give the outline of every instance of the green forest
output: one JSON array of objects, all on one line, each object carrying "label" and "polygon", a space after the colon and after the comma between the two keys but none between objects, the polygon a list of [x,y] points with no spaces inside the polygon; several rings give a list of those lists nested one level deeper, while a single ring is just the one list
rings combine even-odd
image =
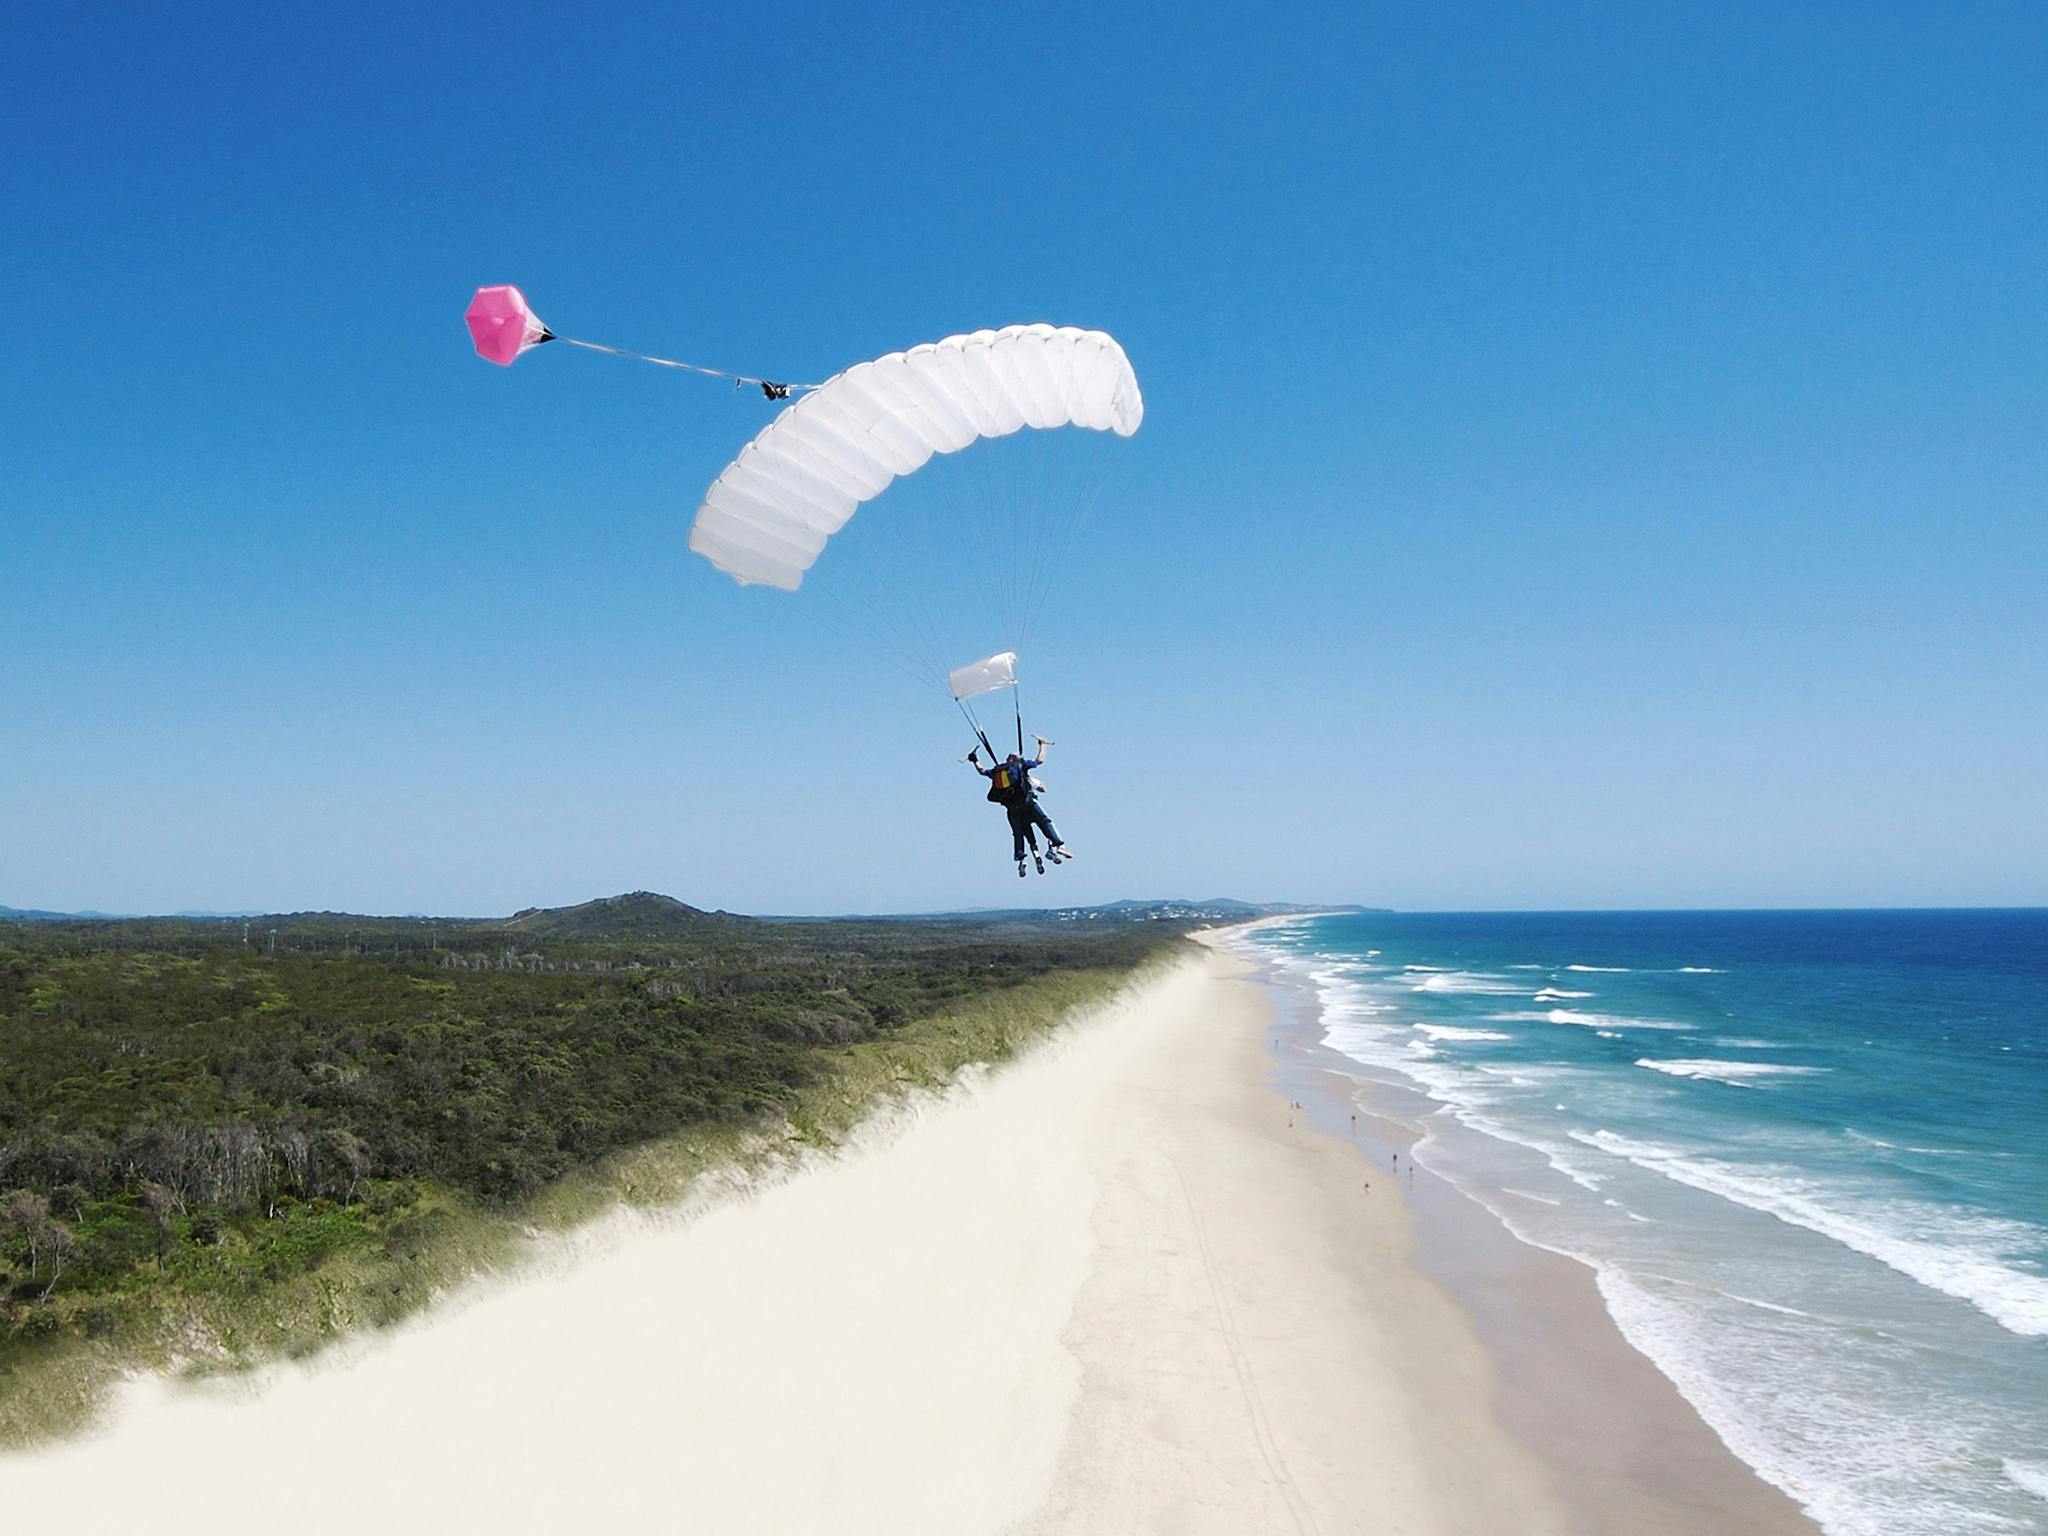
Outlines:
[{"label": "green forest", "polygon": [[35,1351],[71,1340],[138,1338],[174,1298],[206,1297],[221,1305],[295,1283],[343,1255],[400,1266],[459,1211],[516,1213],[576,1169],[691,1129],[761,1125],[796,1113],[806,1088],[843,1072],[853,1056],[919,1024],[1058,977],[1119,977],[1173,940],[1180,925],[905,921],[771,922],[702,913],[666,898],[644,894],[491,922],[306,915],[245,920],[0,923],[0,1382]]}]

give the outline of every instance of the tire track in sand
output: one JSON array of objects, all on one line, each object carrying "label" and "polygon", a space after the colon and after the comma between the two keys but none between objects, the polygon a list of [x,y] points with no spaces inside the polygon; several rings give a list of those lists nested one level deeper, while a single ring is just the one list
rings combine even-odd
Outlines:
[{"label": "tire track in sand", "polygon": [[1188,1208],[1201,1262],[1222,1327],[1223,1335],[1253,1428],[1255,1443],[1273,1481],[1285,1500],[1298,1533],[1319,1533],[1319,1526],[1288,1470],[1269,1420],[1233,1310],[1212,1257],[1206,1225],[1191,1183],[1179,1161],[1169,1156]]}]

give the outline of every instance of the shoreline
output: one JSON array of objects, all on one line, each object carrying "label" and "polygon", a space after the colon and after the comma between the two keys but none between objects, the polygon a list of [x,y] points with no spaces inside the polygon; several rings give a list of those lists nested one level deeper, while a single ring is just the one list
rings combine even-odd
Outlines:
[{"label": "shoreline", "polygon": [[1714,1536],[1734,1529],[1756,1536],[1814,1536],[1820,1527],[1796,1502],[1737,1456],[1654,1363],[1629,1344],[1601,1295],[1593,1268],[1578,1260],[1523,1241],[1489,1210],[1448,1180],[1415,1163],[1409,1151],[1426,1133],[1390,1092],[1348,1070],[1350,1060],[1323,1042],[1319,1003],[1233,939],[1254,925],[1212,934],[1257,969],[1273,1008],[1267,1059],[1273,1087],[1284,1102],[1300,1101],[1308,1126],[1358,1146],[1384,1171],[1399,1154],[1400,1189],[1414,1219],[1417,1270],[1451,1294],[1471,1319],[1497,1372],[1497,1406],[1502,1424],[1555,1470],[1559,1492],[1573,1512],[1573,1529],[1597,1536],[1633,1536],[1649,1530],[1676,1536]]}]

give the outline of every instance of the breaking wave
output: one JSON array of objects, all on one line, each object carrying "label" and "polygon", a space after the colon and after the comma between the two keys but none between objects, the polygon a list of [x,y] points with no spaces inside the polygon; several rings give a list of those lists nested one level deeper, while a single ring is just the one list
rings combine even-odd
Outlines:
[{"label": "breaking wave", "polygon": [[2048,1244],[2048,1232],[2016,1222],[1962,1214],[1929,1203],[1895,1198],[1863,1203],[1844,1198],[1814,1179],[1788,1171],[1747,1168],[1602,1131],[1567,1133],[1574,1139],[1675,1181],[1806,1229],[1874,1259],[1930,1289],[1969,1303],[2012,1333],[2026,1337],[2048,1337],[2048,1276],[2009,1263],[2007,1255]]},{"label": "breaking wave", "polygon": [[1750,1061],[1726,1061],[1702,1058],[1667,1060],[1637,1059],[1636,1066],[1682,1078],[1707,1080],[1745,1087],[1755,1086],[1757,1081],[1769,1078],[1814,1075],[1827,1069]]}]

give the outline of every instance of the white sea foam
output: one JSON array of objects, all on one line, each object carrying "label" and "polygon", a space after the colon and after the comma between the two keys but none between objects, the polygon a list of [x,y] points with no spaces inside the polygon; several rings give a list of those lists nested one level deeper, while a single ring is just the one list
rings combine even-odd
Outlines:
[{"label": "white sea foam", "polygon": [[[1599,973],[1622,974],[1632,973],[1638,968],[1628,967],[1604,966],[1577,964],[1569,964],[1562,968],[1567,971],[1583,973]],[[1723,968],[1696,966],[1673,967],[1673,973],[1682,974],[1724,974]]]},{"label": "white sea foam", "polygon": [[2025,1532],[2029,1524],[1984,1511],[1979,1494],[1952,1475],[1975,1462],[1968,1432],[1956,1423],[1961,1404],[1934,1402],[1883,1415],[1843,1412],[1842,1396],[1881,1387],[1857,1352],[1834,1353],[1835,1370],[1812,1371],[1797,1341],[1828,1324],[1774,1309],[1743,1327],[1737,1315],[1680,1303],[1650,1276],[1634,1277],[1611,1265],[1595,1265],[1596,1280],[1609,1311],[1631,1344],[1654,1361],[1733,1452],[1797,1501],[1828,1536],[1957,1536],[1966,1531]]},{"label": "white sea foam", "polygon": [[1572,1074],[1570,1069],[1534,1067],[1508,1067],[1474,1063],[1473,1070],[1480,1074],[1505,1081],[1513,1086],[1527,1088],[1541,1087]]},{"label": "white sea foam", "polygon": [[1367,965],[1338,961],[1329,963],[1312,973],[1319,978],[1348,978],[1364,976],[1372,974],[1376,968]]},{"label": "white sea foam", "polygon": [[1749,1049],[1772,1049],[1787,1048],[1780,1042],[1751,1038],[1718,1037],[1714,1043],[1723,1047]]},{"label": "white sea foam", "polygon": [[1783,1170],[1744,1167],[1600,1131],[1569,1133],[1573,1138],[1675,1181],[1817,1233],[1874,1259],[1922,1285],[1968,1303],[2014,1334],[2031,1337],[2048,1336],[2048,1277],[2006,1261],[2008,1253],[2036,1250],[2048,1242],[2048,1232],[2020,1223],[1970,1216],[1923,1202],[1895,1199],[1858,1203],[1858,1208],[1844,1210],[1842,1197],[1812,1179]]},{"label": "white sea foam", "polygon": [[1435,1040],[1486,1041],[1498,1042],[1512,1040],[1513,1036],[1502,1032],[1416,1022],[1412,1027]]},{"label": "white sea foam", "polygon": [[1844,1128],[1844,1134],[1855,1141],[1889,1151],[1899,1151],[1926,1156],[2001,1158],[2013,1156],[2011,1152],[1971,1148],[1935,1147],[1899,1144],[1849,1128]]},{"label": "white sea foam", "polygon": [[2048,1500],[2048,1463],[2028,1462],[2010,1458],[2002,1460],[2002,1468],[2007,1478],[2020,1488],[2042,1500]]},{"label": "white sea foam", "polygon": [[1578,1000],[1593,997],[1593,993],[1589,991],[1561,989],[1552,987],[1544,987],[1532,995],[1535,1001],[1556,1000]]},{"label": "white sea foam", "polygon": [[1373,1000],[1360,983],[1327,967],[1283,960],[1283,964],[1312,976],[1321,1005],[1322,1043],[1362,1066],[1386,1070],[1446,1101],[1472,1095],[1471,1073],[1454,1062],[1440,1061],[1428,1039],[1417,1039],[1408,1026],[1393,1019],[1394,1005]]},{"label": "white sea foam", "polygon": [[1701,1058],[1668,1060],[1637,1059],[1636,1066],[1682,1078],[1709,1080],[1742,1087],[1756,1087],[1757,1080],[1778,1077],[1814,1075],[1827,1069],[1751,1061],[1729,1061]]},{"label": "white sea foam", "polygon": [[1807,1313],[1795,1307],[1782,1307],[1774,1300],[1762,1300],[1757,1296],[1745,1296],[1741,1290],[1722,1290],[1714,1285],[1714,1294],[1738,1301],[1745,1307],[1759,1307],[1768,1313],[1777,1313],[1782,1317],[1799,1317],[1810,1323],[1833,1323],[1833,1317],[1821,1317],[1821,1313]]},{"label": "white sea foam", "polygon": [[1439,971],[1429,974],[1411,990],[1433,994],[1515,995],[1520,993],[1521,986],[1484,973]]},{"label": "white sea foam", "polygon": [[1545,1017],[1551,1024],[1598,1027],[1607,1022],[1602,1016],[1569,1009],[1555,1008],[1547,1011]]},{"label": "white sea foam", "polygon": [[1488,1015],[1493,1022],[1540,1022],[1611,1030],[1644,1029],[1667,1031],[1687,1031],[1692,1026],[1673,1022],[1639,1019],[1559,1008],[1543,1011],[1512,1011]]}]

